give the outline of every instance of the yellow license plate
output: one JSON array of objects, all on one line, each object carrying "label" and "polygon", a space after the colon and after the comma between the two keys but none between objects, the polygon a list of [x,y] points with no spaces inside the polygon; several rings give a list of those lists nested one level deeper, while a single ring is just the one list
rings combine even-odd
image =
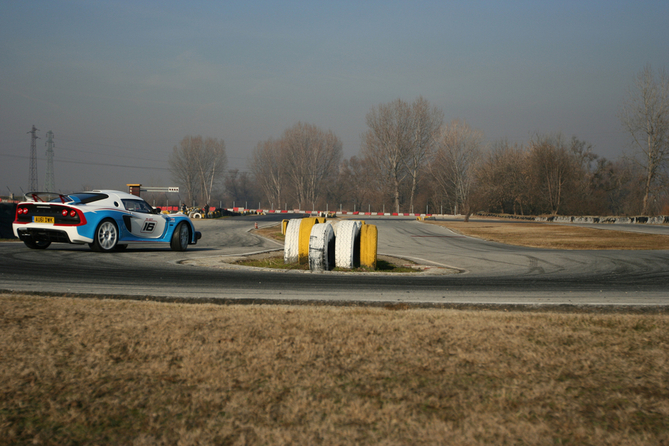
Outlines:
[{"label": "yellow license plate", "polygon": [[34,216],[33,218],[33,222],[38,223],[48,223],[53,224],[54,222],[54,217],[50,217]]}]

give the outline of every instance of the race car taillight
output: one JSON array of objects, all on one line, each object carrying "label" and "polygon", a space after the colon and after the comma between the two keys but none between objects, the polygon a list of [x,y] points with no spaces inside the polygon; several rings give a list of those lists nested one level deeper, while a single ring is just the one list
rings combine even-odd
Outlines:
[{"label": "race car taillight", "polygon": [[15,222],[20,223],[26,223],[30,220],[28,216],[29,210],[27,206],[17,206],[16,211]]},{"label": "race car taillight", "polygon": [[78,226],[85,225],[87,221],[83,212],[79,209],[74,207],[45,204],[41,205],[27,204],[17,206],[15,223],[22,224],[34,223],[45,224],[52,224],[56,226]]},{"label": "race car taillight", "polygon": [[55,226],[78,226],[86,224],[86,219],[82,211],[75,208],[65,207],[59,211],[62,217],[58,217],[55,222]]}]

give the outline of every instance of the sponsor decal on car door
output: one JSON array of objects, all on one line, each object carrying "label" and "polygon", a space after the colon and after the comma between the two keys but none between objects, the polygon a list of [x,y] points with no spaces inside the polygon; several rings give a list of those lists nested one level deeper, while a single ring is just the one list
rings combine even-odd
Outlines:
[{"label": "sponsor decal on car door", "polygon": [[[161,237],[164,231],[166,220],[159,214],[155,214],[150,206],[143,200],[127,200],[122,200],[124,205],[130,216],[129,230],[134,236],[142,238],[153,239]],[[129,225],[125,216],[126,225]]]},{"label": "sponsor decal on car door", "polygon": [[147,214],[132,212],[131,225],[131,232],[134,236],[144,238],[158,238],[162,236],[165,226],[165,221],[162,217],[151,214]]},{"label": "sponsor decal on car door", "polygon": [[157,215],[132,212],[131,225],[131,233],[135,236],[143,238],[159,238],[163,234],[165,226],[165,221],[162,217]]}]

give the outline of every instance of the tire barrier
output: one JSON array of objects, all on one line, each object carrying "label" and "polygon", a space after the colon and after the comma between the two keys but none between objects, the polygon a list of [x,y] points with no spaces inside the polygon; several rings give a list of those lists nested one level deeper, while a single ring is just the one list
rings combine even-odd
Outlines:
[{"label": "tire barrier", "polygon": [[320,222],[318,217],[308,217],[301,220],[299,231],[298,254],[298,258],[297,260],[299,264],[307,264],[309,261],[309,244],[312,227]]},{"label": "tire barrier", "polygon": [[282,235],[286,236],[286,231],[288,223],[291,220],[283,219],[285,220],[282,220],[281,224],[282,232],[281,230]]},{"label": "tire barrier", "polygon": [[359,221],[346,220],[337,223],[334,228],[336,237],[335,250],[335,263],[336,267],[350,269],[354,268],[360,265],[360,229],[363,224]]},{"label": "tire barrier", "polygon": [[661,216],[649,217],[645,216],[627,217],[601,216],[540,216],[531,218],[535,221],[540,222],[578,223],[611,224],[648,224],[652,225],[665,224],[669,223],[669,216]]},{"label": "tire barrier", "polygon": [[285,236],[284,249],[284,263],[295,263],[298,261],[299,249],[299,238],[302,220],[303,219],[291,219],[287,224]]},{"label": "tire barrier", "polygon": [[310,270],[315,272],[328,271],[334,268],[335,264],[335,238],[333,229],[331,223],[324,223],[320,224],[314,224],[311,230],[309,242],[308,256],[309,266]]},{"label": "tire barrier", "polygon": [[[362,266],[376,270],[377,258],[378,234],[377,226],[367,225],[361,221],[346,220],[339,222],[334,226],[323,218],[310,218],[286,220],[285,227],[284,263],[308,264],[311,271],[331,271],[335,266],[344,269],[351,269]],[[308,238],[304,235],[308,229]]]},{"label": "tire barrier", "polygon": [[376,270],[377,260],[378,232],[376,225],[362,225],[361,228],[360,238],[361,242],[360,249],[360,265]]}]

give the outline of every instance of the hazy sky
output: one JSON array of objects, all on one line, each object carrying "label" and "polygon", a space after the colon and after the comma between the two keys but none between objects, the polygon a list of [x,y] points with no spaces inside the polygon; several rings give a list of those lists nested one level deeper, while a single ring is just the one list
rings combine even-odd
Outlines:
[{"label": "hazy sky", "polygon": [[225,139],[230,167],[246,170],[248,157],[259,141],[278,136],[299,120],[332,130],[343,142],[345,157],[359,154],[361,134],[366,130],[365,117],[371,107],[400,98],[410,103],[420,95],[444,111],[447,121],[458,118],[483,131],[490,142],[503,138],[523,144],[534,134],[560,132],[592,143],[598,155],[616,159],[628,147],[617,114],[635,75],[648,63],[656,70],[669,67],[669,1],[416,1],[204,1],[0,0],[0,187],[4,194],[29,189],[30,128],[34,124],[38,129],[39,189],[45,188],[45,133],[51,129],[55,135],[55,189],[65,192],[85,187],[126,189],[127,183],[161,186],[172,185],[167,162],[172,149],[186,134]]}]

